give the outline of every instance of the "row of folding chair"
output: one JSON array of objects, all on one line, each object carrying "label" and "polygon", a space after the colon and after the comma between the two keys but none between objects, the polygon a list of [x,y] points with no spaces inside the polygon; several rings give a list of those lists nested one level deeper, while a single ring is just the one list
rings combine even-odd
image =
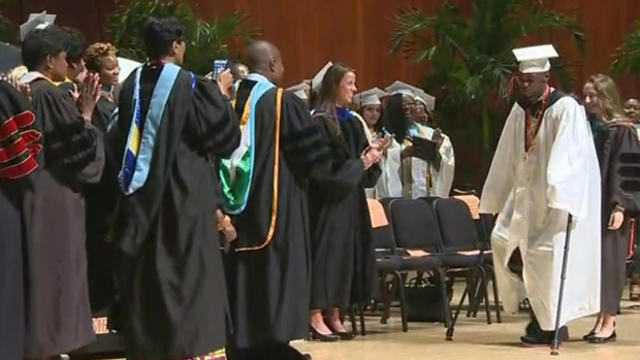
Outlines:
[{"label": "row of folding chair", "polygon": [[[491,256],[487,245],[490,224],[486,223],[482,217],[475,222],[466,202],[455,198],[426,198],[414,200],[401,198],[390,198],[379,200],[369,200],[369,208],[372,218],[377,268],[382,280],[390,275],[392,279],[390,287],[381,287],[384,306],[383,321],[389,316],[390,298],[397,293],[400,301],[400,309],[403,331],[407,331],[407,306],[404,292],[406,273],[416,272],[419,280],[423,278],[423,273],[429,275],[441,292],[443,299],[443,315],[447,329],[447,339],[452,339],[454,326],[466,297],[470,298],[468,315],[475,315],[481,300],[484,301],[487,318],[489,325],[491,321],[488,284],[492,282],[496,309],[497,321],[501,322],[498,296],[491,265]],[[449,296],[455,277],[465,277],[466,284],[461,301],[453,316],[449,304]]]}]

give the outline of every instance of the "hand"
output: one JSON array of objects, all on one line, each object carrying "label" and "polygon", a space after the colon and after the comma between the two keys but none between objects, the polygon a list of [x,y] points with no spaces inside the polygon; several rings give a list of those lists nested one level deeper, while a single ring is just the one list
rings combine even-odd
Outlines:
[{"label": "hand", "polygon": [[92,117],[93,112],[100,95],[99,74],[87,74],[80,87],[79,92],[79,96],[77,100],[77,104],[80,111],[87,122],[90,122]]},{"label": "hand", "polygon": [[226,225],[225,225],[222,230],[223,237],[225,242],[230,243],[236,240],[238,236],[237,237],[237,232],[234,226],[230,223]]},{"label": "hand", "polygon": [[416,154],[415,149],[412,144],[404,148],[401,153],[401,159],[413,157]]},{"label": "hand", "polygon": [[230,99],[232,91],[231,89],[233,85],[233,76],[230,69],[226,69],[225,71],[218,73],[217,78],[217,82],[221,92],[228,99]]},{"label": "hand", "polygon": [[18,85],[18,90],[25,96],[30,100],[31,100],[31,93],[30,84],[26,83],[24,84],[22,84]]},{"label": "hand", "polygon": [[620,229],[624,220],[624,213],[616,209],[614,209],[610,216],[609,222],[608,225],[608,229],[614,231]]},{"label": "hand", "polygon": [[362,158],[362,160],[364,164],[364,169],[366,170],[370,168],[372,166],[380,161],[382,154],[382,153],[379,149],[372,147],[365,152],[365,153]]},{"label": "hand", "polygon": [[379,138],[374,141],[370,144],[371,147],[376,148],[382,152],[384,153],[391,146],[393,138],[392,136],[384,136],[386,137]]}]

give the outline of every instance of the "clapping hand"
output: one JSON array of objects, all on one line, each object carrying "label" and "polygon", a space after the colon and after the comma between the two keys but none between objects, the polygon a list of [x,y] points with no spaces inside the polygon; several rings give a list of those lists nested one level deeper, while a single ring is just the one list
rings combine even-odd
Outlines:
[{"label": "clapping hand", "polygon": [[80,111],[87,122],[91,122],[92,115],[100,95],[100,79],[98,74],[87,74],[82,83],[78,91],[77,104]]},{"label": "clapping hand", "polygon": [[381,160],[382,156],[382,151],[379,149],[375,147],[369,147],[361,158],[364,164],[364,169],[367,170],[372,166],[376,164]]}]

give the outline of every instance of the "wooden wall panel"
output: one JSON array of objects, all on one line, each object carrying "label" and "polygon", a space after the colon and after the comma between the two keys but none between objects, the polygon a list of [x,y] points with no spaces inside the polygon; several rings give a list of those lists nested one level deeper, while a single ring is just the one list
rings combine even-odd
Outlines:
[{"label": "wooden wall panel", "polygon": [[[261,29],[265,38],[274,42],[281,48],[286,67],[285,86],[310,77],[329,59],[344,61],[357,69],[359,87],[363,89],[373,86],[385,86],[396,79],[419,83],[428,69],[426,65],[418,66],[398,56],[391,56],[388,51],[391,20],[397,9],[412,5],[434,10],[440,1],[429,0],[193,0],[187,0],[200,16],[207,18],[228,14],[236,8],[250,14],[252,23]],[[604,2],[600,0],[537,0],[556,10],[569,11],[584,25],[588,43],[588,54],[585,60],[580,59],[569,38],[563,34],[550,32],[542,37],[556,44],[564,57],[579,62],[577,70],[578,83],[582,82],[589,74],[608,71],[613,52],[631,28],[632,24],[640,18],[640,8],[635,0],[611,0]],[[29,13],[46,9],[59,15],[58,23],[80,28],[92,42],[103,38],[103,26],[108,15],[115,7],[115,0],[11,0],[1,10],[17,23]],[[637,94],[637,78],[620,79],[623,95]],[[465,7],[464,11],[470,11],[470,0],[457,0]]]}]

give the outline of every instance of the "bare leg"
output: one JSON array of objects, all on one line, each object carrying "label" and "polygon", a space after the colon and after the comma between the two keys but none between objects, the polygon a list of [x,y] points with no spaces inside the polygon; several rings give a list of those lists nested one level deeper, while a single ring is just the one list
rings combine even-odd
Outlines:
[{"label": "bare leg", "polygon": [[603,321],[605,316],[605,314],[601,313],[599,313],[595,324],[592,330],[593,333],[595,334],[599,333],[603,325]]},{"label": "bare leg", "polygon": [[615,327],[616,315],[604,314],[602,324],[599,330],[596,335],[596,337],[605,338],[609,337],[613,334],[615,330]]},{"label": "bare leg", "polygon": [[333,331],[342,333],[343,332],[347,332],[347,331],[344,327],[340,319],[340,312],[339,308],[333,308],[328,312],[328,316],[329,324],[333,330]]},{"label": "bare leg", "polygon": [[322,310],[316,309],[310,311],[310,326],[319,333],[323,335],[331,335],[332,331],[328,328],[324,321],[322,314]]}]

